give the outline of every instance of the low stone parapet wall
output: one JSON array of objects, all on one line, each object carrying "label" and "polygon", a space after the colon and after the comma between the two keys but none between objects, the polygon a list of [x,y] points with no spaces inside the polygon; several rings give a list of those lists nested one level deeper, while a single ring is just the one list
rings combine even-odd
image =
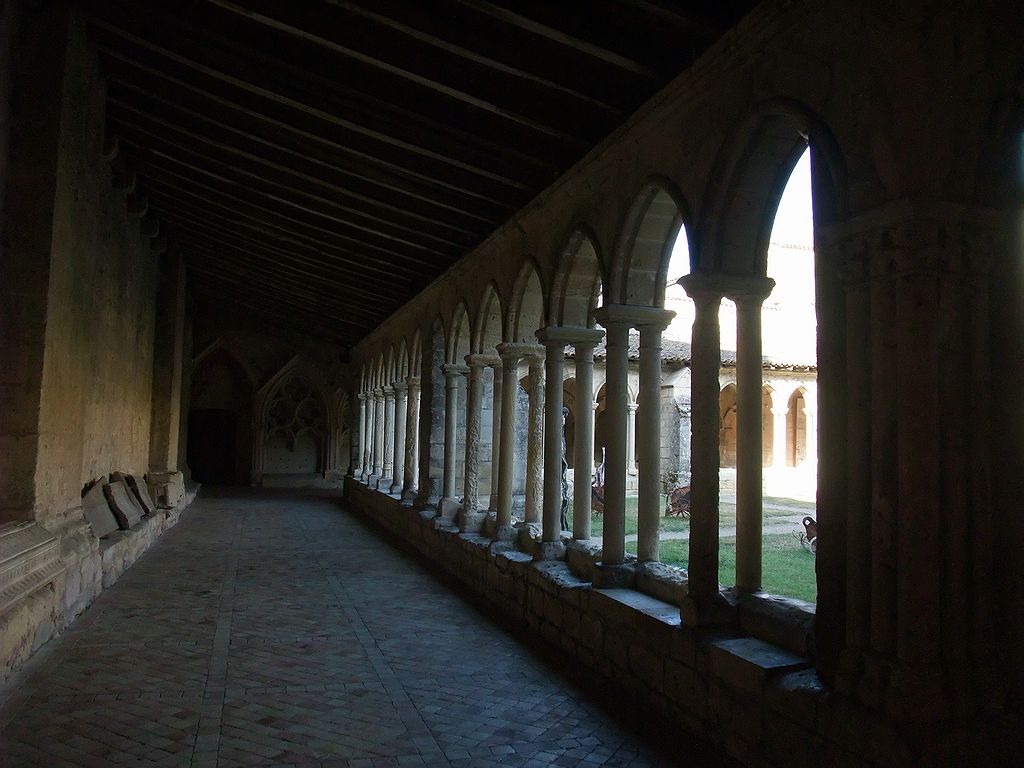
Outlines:
[{"label": "low stone parapet wall", "polygon": [[[506,542],[499,542],[446,525],[431,511],[416,511],[390,496],[349,480],[344,494],[350,508],[372,519],[546,642],[572,655],[588,670],[670,727],[709,741],[741,764],[755,766],[888,766],[913,764],[920,755],[923,764],[944,765],[953,746],[949,734],[927,727],[910,738],[889,719],[827,689],[817,676],[810,657],[751,635],[751,627],[768,627],[787,645],[807,636],[806,618],[796,616],[791,630],[778,629],[770,606],[739,609],[732,625],[699,629],[682,625],[678,605],[632,588],[598,589],[574,573],[567,561],[537,560]],[[652,582],[650,591],[672,597],[671,579],[659,578],[657,566],[637,576]],[[975,739],[962,739],[962,748]],[[585,552],[575,555],[586,563]]]},{"label": "low stone parapet wall", "polygon": [[60,634],[106,589],[110,587],[167,530],[177,523],[182,513],[193,501],[198,490],[195,486],[185,489],[176,506],[157,510],[128,530],[117,531],[101,539],[95,536],[79,507],[70,510],[54,525],[44,528],[36,524],[30,526],[56,545],[53,572],[26,588],[0,614],[0,680],[4,679],[47,642]]}]

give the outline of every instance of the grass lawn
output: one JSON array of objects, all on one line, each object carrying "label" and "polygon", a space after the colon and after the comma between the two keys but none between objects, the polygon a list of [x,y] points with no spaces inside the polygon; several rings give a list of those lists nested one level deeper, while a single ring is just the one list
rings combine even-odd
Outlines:
[{"label": "grass lawn", "polygon": [[[770,524],[775,517],[785,517],[795,515],[793,511],[774,509],[767,505],[778,504],[805,510],[813,516],[815,507],[813,503],[803,502],[786,498],[764,497],[763,519],[765,524]],[[625,503],[626,507],[625,534],[637,534],[637,497],[626,497]],[[688,531],[690,520],[674,517],[665,518],[662,514],[659,525],[659,531]],[[725,528],[735,527],[736,517],[736,506],[730,503],[719,503],[720,527]],[[603,515],[593,514],[591,521],[592,536],[602,536],[603,526]],[[572,504],[570,500],[569,511],[571,521]]]},{"label": "grass lawn", "polygon": [[[786,535],[765,536],[763,547],[763,588],[768,593],[793,597],[810,602],[816,602],[815,557],[803,548],[794,537]],[[735,582],[736,546],[734,539],[721,541],[720,549],[719,582],[727,587]],[[661,541],[660,548],[660,558],[663,563],[686,567],[688,558],[688,542],[684,540]],[[631,542],[626,545],[629,552],[636,554],[636,542]]]},{"label": "grass lawn", "polygon": [[[763,587],[766,592],[816,602],[816,582],[813,556],[803,548],[794,536],[786,534],[765,536],[763,546]],[[774,518],[783,518],[799,514],[794,508],[814,514],[814,504],[785,498],[765,497],[764,524],[771,524]],[[720,548],[719,581],[727,587],[735,582],[736,545],[734,537],[722,537]],[[660,546],[661,562],[686,567],[688,555],[688,542],[684,540],[663,540]],[[627,535],[637,533],[637,497],[627,497],[625,531]],[[664,532],[689,530],[689,520],[661,516],[659,530]],[[723,529],[735,528],[735,504],[720,503],[720,524]],[[592,536],[599,537],[603,533],[603,515],[592,515]],[[636,542],[627,542],[628,552],[636,554]],[[788,506],[789,510],[772,509],[773,504]]]}]

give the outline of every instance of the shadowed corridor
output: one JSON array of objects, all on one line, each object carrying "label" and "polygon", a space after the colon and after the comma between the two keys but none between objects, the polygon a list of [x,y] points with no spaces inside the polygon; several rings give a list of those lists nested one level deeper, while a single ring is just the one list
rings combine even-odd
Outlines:
[{"label": "shadowed corridor", "polygon": [[0,727],[3,765],[104,766],[118,763],[199,766],[298,765],[306,766],[665,765],[672,761],[585,699],[586,695],[400,551],[328,497],[205,491],[179,523],[88,609],[67,634],[50,644],[5,685]]}]

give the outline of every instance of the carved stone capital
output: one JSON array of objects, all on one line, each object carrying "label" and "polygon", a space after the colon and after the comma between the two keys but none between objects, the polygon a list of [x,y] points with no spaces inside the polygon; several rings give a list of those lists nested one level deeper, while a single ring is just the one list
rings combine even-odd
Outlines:
[{"label": "carved stone capital", "polygon": [[540,344],[525,342],[504,342],[496,347],[498,353],[504,366],[515,365],[523,358],[543,358],[544,354],[544,347]]},{"label": "carved stone capital", "polygon": [[670,322],[676,313],[657,307],[620,304],[611,304],[598,308],[593,314],[598,323],[608,329],[615,327],[640,328],[646,326],[660,326],[663,330]]},{"label": "carved stone capital", "polygon": [[466,364],[471,368],[481,369],[496,365],[500,365],[500,359],[497,354],[483,353],[472,353],[465,356]]},{"label": "carved stone capital", "polygon": [[441,366],[441,370],[444,376],[450,381],[456,380],[458,376],[466,375],[470,370],[469,366],[462,364],[455,364],[449,363]]}]

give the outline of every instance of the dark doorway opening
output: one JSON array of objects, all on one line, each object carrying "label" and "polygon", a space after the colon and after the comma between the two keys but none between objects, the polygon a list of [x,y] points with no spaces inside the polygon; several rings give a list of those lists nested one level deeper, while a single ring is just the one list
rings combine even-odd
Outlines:
[{"label": "dark doorway opening", "polygon": [[237,471],[237,436],[238,415],[235,411],[223,409],[193,409],[189,415],[187,454],[188,464],[195,479],[202,484],[221,485],[237,485],[242,483]]}]

